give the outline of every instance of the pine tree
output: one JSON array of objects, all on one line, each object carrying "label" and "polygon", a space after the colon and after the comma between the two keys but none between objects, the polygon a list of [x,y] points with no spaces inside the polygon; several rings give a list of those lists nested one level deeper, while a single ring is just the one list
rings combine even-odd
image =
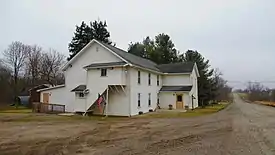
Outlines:
[{"label": "pine tree", "polygon": [[88,43],[89,43],[91,37],[92,39],[92,36],[93,38],[92,33],[87,33],[89,28],[83,20],[80,26],[76,26],[76,33],[75,31],[74,36],[70,44],[69,45],[69,49],[70,55],[68,59],[69,60],[73,57]]},{"label": "pine tree", "polygon": [[200,106],[206,105],[207,103],[215,97],[215,93],[216,89],[214,80],[213,79],[213,74],[214,70],[209,68],[210,67],[209,62],[209,60],[205,60],[205,59],[199,52],[191,50],[188,50],[184,55],[180,56],[184,62],[195,62],[197,65],[199,72],[200,76],[198,79],[198,90],[199,102]]},{"label": "pine tree", "polygon": [[164,34],[163,33],[158,35],[155,38],[155,40],[153,40],[148,37],[145,38],[142,43],[137,42],[137,43],[129,45],[128,52],[136,55],[145,58],[149,59],[158,64],[162,64],[178,62],[178,52],[169,36],[170,35]]},{"label": "pine tree", "polygon": [[111,44],[112,43],[109,38],[110,38],[110,34],[107,29],[107,26],[106,21],[102,22],[103,21],[98,21],[90,22],[90,25],[87,25],[83,20],[80,26],[76,26],[76,31],[72,40],[69,44],[68,50],[69,48],[70,56],[66,59],[68,60],[72,59],[79,51],[89,43],[92,39],[96,39],[105,43]]},{"label": "pine tree", "polygon": [[102,22],[103,21],[93,21],[95,22],[90,22],[90,27],[92,31],[93,35],[94,38],[105,43],[110,44],[112,43],[109,38],[110,38],[110,34],[107,29],[107,25],[106,21]]}]

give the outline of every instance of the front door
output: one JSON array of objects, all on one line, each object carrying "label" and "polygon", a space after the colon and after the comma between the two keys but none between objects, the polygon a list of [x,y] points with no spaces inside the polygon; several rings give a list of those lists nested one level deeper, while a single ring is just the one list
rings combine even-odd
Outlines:
[{"label": "front door", "polygon": [[177,94],[176,97],[176,109],[183,109],[184,105],[183,107],[183,94]]},{"label": "front door", "polygon": [[49,103],[49,93],[43,93],[43,103]]}]

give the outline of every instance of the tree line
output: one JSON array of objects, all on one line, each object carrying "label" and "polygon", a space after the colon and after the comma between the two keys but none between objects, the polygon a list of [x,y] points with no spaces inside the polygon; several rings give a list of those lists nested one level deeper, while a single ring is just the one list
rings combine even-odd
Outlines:
[{"label": "tree line", "polygon": [[27,89],[40,84],[49,84],[53,86],[64,83],[64,78],[63,74],[60,69],[63,64],[64,64],[65,56],[53,49],[44,50],[40,46],[36,45],[28,45],[18,41],[14,41],[3,52],[2,50],[3,59],[0,60],[0,83],[1,87],[0,91],[0,102],[5,102],[14,100],[14,98]]},{"label": "tree line", "polygon": [[248,95],[246,96],[249,101],[271,101],[275,102],[275,90],[264,86],[264,85],[259,82],[248,82],[247,85],[248,86],[244,89],[239,89],[235,91],[239,93],[244,93]]},{"label": "tree line", "polygon": [[[184,53],[181,53],[175,46],[171,38],[168,34],[161,33],[153,38],[153,39],[147,36],[140,42],[131,42],[129,45],[128,52],[133,54],[150,60],[158,64],[178,63],[183,62],[196,62],[199,72],[200,76],[198,79],[198,91],[199,101],[200,105],[205,105],[211,102],[216,102],[222,100],[229,100],[232,89],[227,85],[227,81],[222,78],[222,73],[217,69],[211,68],[210,61],[204,57],[202,54],[195,50],[188,50]],[[102,42],[109,44],[115,45],[110,38],[110,33],[107,28],[107,22],[98,20],[88,23],[83,22],[78,26],[77,24],[74,36],[69,44],[69,48],[70,56],[66,59],[70,60],[74,56],[86,45],[93,39],[96,39]]]}]

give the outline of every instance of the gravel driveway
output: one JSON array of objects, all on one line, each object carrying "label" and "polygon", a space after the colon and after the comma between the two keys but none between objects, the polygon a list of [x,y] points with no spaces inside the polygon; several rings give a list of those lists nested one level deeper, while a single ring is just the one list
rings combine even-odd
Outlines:
[{"label": "gravel driveway", "polygon": [[211,155],[259,155],[264,154],[271,155],[275,155],[275,108],[253,104],[245,103],[235,95],[235,102],[225,109],[215,114],[193,118],[153,119],[128,119],[117,122],[93,122],[89,121],[65,122],[38,122],[0,122],[0,154],[32,154],[36,155],[57,154],[73,154],[92,155],[107,154],[105,155],[132,154],[141,155],[145,154],[194,155],[206,154]]}]

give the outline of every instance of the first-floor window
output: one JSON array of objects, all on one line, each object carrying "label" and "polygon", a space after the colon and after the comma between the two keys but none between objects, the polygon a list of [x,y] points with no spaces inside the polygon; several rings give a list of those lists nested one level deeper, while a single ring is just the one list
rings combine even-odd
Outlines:
[{"label": "first-floor window", "polygon": [[148,106],[151,106],[151,93],[148,93]]},{"label": "first-floor window", "polygon": [[157,86],[159,86],[159,75],[157,75]]},{"label": "first-floor window", "polygon": [[82,98],[84,97],[84,93],[79,93],[79,97]]},{"label": "first-floor window", "polygon": [[139,108],[141,104],[140,103],[141,93],[138,93],[138,106]]}]

